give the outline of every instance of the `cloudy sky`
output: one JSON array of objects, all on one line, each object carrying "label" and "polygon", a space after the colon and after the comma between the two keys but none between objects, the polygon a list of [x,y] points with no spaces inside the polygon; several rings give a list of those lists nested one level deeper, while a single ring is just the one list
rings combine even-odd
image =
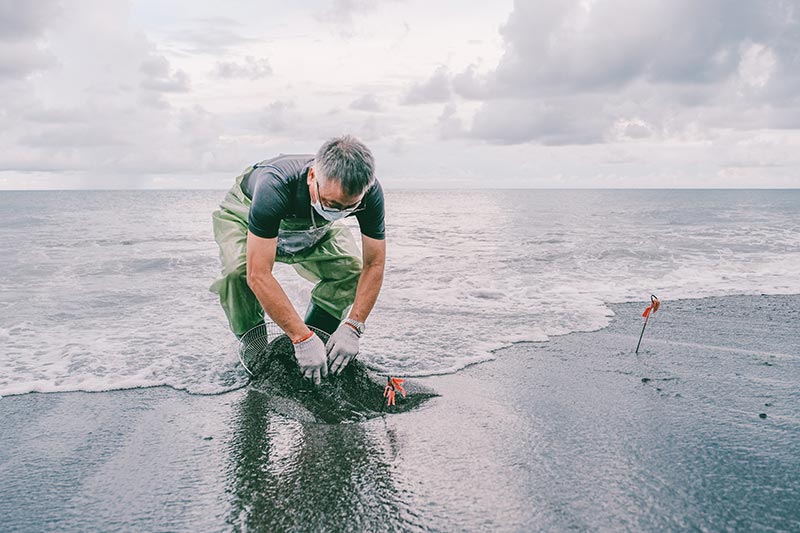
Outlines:
[{"label": "cloudy sky", "polygon": [[0,189],[85,188],[226,188],[247,164],[281,153],[311,153],[328,137],[349,132],[362,138],[375,152],[380,180],[387,187],[800,187],[800,3],[796,0],[547,0],[386,0],[242,1],[0,0]]}]

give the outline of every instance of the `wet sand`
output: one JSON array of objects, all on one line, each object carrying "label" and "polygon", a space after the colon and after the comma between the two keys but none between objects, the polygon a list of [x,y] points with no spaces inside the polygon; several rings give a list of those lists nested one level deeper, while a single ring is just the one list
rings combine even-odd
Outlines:
[{"label": "wet sand", "polygon": [[249,388],[218,396],[196,396],[166,388],[93,393],[31,394],[0,399],[0,514],[3,531],[171,530],[344,531],[716,530],[800,530],[800,409],[800,296],[745,296],[666,302],[648,326],[639,355],[634,354],[644,303],[612,306],[618,316],[603,331],[565,335],[543,343],[521,343],[498,352],[496,361],[476,365],[458,373],[417,380],[439,394],[414,411],[349,424],[320,424],[296,419],[280,400]]}]

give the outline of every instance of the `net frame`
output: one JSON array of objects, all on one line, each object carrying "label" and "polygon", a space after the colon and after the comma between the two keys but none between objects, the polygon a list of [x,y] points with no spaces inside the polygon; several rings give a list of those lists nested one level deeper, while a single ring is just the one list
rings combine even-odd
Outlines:
[{"label": "net frame", "polygon": [[[240,363],[249,376],[253,377],[254,373],[250,369],[245,361],[254,361],[259,357],[264,356],[269,352],[270,346],[276,339],[285,334],[277,324],[271,321],[264,321],[246,332],[238,341],[237,353]],[[313,326],[308,326],[326,345],[329,338],[329,334]]]}]

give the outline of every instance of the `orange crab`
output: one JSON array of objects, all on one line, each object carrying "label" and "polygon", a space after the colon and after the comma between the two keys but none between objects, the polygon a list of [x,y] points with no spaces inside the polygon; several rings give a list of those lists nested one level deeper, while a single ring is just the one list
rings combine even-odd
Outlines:
[{"label": "orange crab", "polygon": [[406,397],[406,392],[402,385],[404,379],[389,377],[387,375],[387,385],[385,386],[383,395],[387,400],[387,406],[395,405],[395,394],[398,390],[402,395],[404,397]]}]

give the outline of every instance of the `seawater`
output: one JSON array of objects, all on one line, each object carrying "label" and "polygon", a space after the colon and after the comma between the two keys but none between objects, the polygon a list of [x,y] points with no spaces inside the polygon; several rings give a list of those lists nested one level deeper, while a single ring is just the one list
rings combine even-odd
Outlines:
[{"label": "seawater", "polygon": [[[800,190],[539,190],[411,191],[391,190],[386,192],[388,253],[384,288],[368,323],[360,358],[377,371],[410,376],[449,373],[496,356],[492,350],[520,341],[541,341],[555,335],[603,328],[613,315],[608,303],[646,301],[653,292],[665,302],[665,313],[673,299],[740,294],[800,294]],[[211,216],[225,191],[2,191],[0,203],[0,395],[73,390],[95,391],[161,385],[209,395],[241,386],[247,379],[237,363],[234,341],[216,297],[207,288],[219,273],[218,250],[211,231]],[[276,274],[300,313],[306,306],[312,286],[286,265],[276,265]]]}]

